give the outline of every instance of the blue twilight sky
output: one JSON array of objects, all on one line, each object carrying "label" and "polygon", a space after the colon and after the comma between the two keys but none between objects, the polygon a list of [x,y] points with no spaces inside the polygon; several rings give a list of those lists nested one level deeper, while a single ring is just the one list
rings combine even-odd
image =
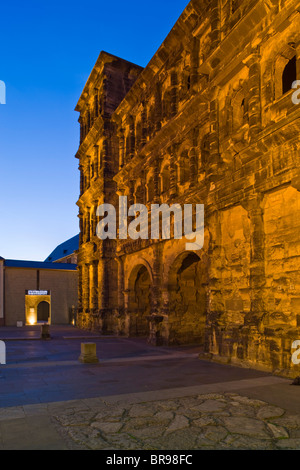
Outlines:
[{"label": "blue twilight sky", "polygon": [[0,106],[0,257],[19,259],[44,260],[57,245],[78,233],[77,202],[79,191],[78,161],[74,158],[79,142],[78,116],[74,109],[83,88],[101,50],[109,52],[139,65],[146,66],[188,3],[188,0],[152,0],[148,2],[139,0],[91,1],[43,0],[14,0],[1,3],[0,52],[0,80],[5,81],[7,92],[7,104]]}]

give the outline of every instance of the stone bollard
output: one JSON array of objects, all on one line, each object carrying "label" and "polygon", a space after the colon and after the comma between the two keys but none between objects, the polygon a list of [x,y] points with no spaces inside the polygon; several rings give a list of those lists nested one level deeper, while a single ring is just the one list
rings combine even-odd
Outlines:
[{"label": "stone bollard", "polygon": [[81,343],[81,354],[79,358],[80,363],[85,363],[89,364],[98,363],[99,361],[97,357],[96,350],[96,344],[94,343]]},{"label": "stone bollard", "polygon": [[41,327],[41,339],[42,339],[46,340],[51,339],[50,332],[50,325],[48,324],[42,324]]}]

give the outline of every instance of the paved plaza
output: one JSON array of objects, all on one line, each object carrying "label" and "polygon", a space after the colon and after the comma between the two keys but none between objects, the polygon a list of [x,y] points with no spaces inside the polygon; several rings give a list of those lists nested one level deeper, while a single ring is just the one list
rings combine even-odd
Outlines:
[{"label": "paved plaza", "polygon": [[[262,372],[208,362],[198,358],[200,350],[196,347],[155,348],[142,339],[103,337],[71,327],[51,327],[52,340],[40,341],[40,331],[38,327],[26,328],[0,328],[0,339],[7,343],[7,364],[0,367],[0,449],[29,449],[170,450],[217,449],[300,449],[300,388],[292,385],[290,380]],[[99,364],[80,364],[79,359],[81,342],[96,342]]]}]

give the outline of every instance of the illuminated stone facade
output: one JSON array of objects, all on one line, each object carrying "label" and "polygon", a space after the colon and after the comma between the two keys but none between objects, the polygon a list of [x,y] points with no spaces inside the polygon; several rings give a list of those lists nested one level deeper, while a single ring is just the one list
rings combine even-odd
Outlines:
[{"label": "illuminated stone facade", "polygon": [[[81,176],[81,191],[78,203],[80,223],[79,274],[79,325],[119,335],[147,336],[153,344],[179,344],[192,343],[203,345],[204,357],[287,373],[295,368],[291,362],[291,343],[300,338],[300,118],[300,105],[292,104],[293,80],[300,79],[300,20],[299,3],[294,0],[272,1],[192,0],[164,42],[145,69],[105,53],[101,53],[85,87],[77,106],[81,131],[80,146],[77,154]],[[200,252],[187,252],[184,240],[157,241],[147,240],[98,240],[96,208],[104,202],[117,205],[119,195],[127,196],[129,205],[135,202],[149,205],[153,203],[205,204],[205,245]]]}]

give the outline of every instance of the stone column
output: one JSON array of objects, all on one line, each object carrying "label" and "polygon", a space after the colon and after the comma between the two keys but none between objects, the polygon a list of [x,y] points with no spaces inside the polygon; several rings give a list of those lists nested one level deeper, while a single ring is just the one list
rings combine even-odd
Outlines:
[{"label": "stone column", "polygon": [[84,183],[83,166],[81,165],[79,165],[80,177],[80,197],[84,192]]},{"label": "stone column", "polygon": [[117,258],[118,266],[118,301],[119,311],[123,311],[125,306],[124,291],[124,280],[125,282],[124,275],[124,262],[121,256]]},{"label": "stone column", "polygon": [[222,238],[221,211],[217,208],[206,217],[206,225],[211,228],[209,229],[210,237],[207,255],[207,303],[206,307],[207,315],[206,322],[205,345],[205,353],[209,353],[219,355],[222,337],[220,333],[224,327],[224,320],[223,316],[225,308],[222,289],[223,285],[221,259],[222,261]]},{"label": "stone column", "polygon": [[252,325],[259,326],[261,320],[266,310],[264,298],[264,289],[266,284],[265,271],[265,238],[264,229],[263,210],[261,206],[261,197],[256,197],[258,198],[243,202],[242,205],[248,212],[250,221],[251,231],[250,277],[251,297],[251,310],[249,314],[245,319],[245,323]]},{"label": "stone column", "polygon": [[210,122],[210,130],[209,139],[210,151],[209,160],[207,163],[207,175],[209,180],[214,181],[215,178],[217,178],[221,171],[221,167],[220,166],[221,162],[219,144],[219,105],[217,96],[218,94],[218,90],[216,87],[212,92],[210,104],[210,114],[209,118]]},{"label": "stone column", "polygon": [[85,313],[89,312],[89,294],[90,288],[89,283],[90,285],[89,278],[89,264],[84,264],[83,267],[83,305],[84,311]]},{"label": "stone column", "polygon": [[134,157],[135,153],[136,140],[135,133],[135,124],[134,119],[131,115],[129,121],[129,155],[131,160]]},{"label": "stone column", "polygon": [[211,14],[211,49],[213,50],[219,45],[221,38],[221,29],[220,14],[221,16],[220,7],[220,0],[212,0],[210,8]]},{"label": "stone column", "polygon": [[80,146],[83,141],[84,137],[84,127],[82,117],[80,117],[78,121],[80,125]]},{"label": "stone column", "polygon": [[95,313],[98,309],[98,261],[96,260],[94,260],[92,266],[92,282],[91,297],[92,309]]},{"label": "stone column", "polygon": [[177,92],[178,84],[177,73],[173,71],[171,74],[171,113],[172,117],[176,115],[177,113],[177,107],[178,103],[176,102],[178,101],[177,97],[178,93]]},{"label": "stone column", "polygon": [[78,268],[78,309],[81,313],[83,306],[83,270],[81,265],[79,265]]},{"label": "stone column", "polygon": [[119,169],[122,169],[125,164],[125,146],[124,129],[122,128],[120,128],[118,133],[119,141]]},{"label": "stone column", "polygon": [[194,187],[196,185],[197,181],[197,156],[195,147],[194,147],[190,150],[189,154],[190,170],[190,187]]},{"label": "stone column", "polygon": [[109,154],[108,147],[109,149],[108,143],[108,139],[105,135],[103,140],[102,147],[102,165],[104,173],[104,176],[108,174],[106,173],[109,173]]},{"label": "stone column", "polygon": [[261,94],[260,90],[261,74],[261,70],[260,63],[261,57],[258,50],[256,50],[247,61],[247,64],[249,68],[249,86],[248,111],[249,121],[250,135],[253,140],[256,136],[261,129]]},{"label": "stone column", "polygon": [[99,261],[98,266],[98,283],[99,287],[98,294],[98,301],[99,309],[101,310],[105,309],[106,305],[105,281],[106,276],[104,275],[106,274],[105,269],[105,261],[102,257]]},{"label": "stone column", "polygon": [[141,116],[142,126],[141,141],[141,145],[144,146],[146,144],[147,140],[147,112],[144,101],[142,104],[142,107],[143,105]]},{"label": "stone column", "polygon": [[177,195],[177,180],[176,161],[176,149],[173,147],[170,152],[170,197],[171,199],[176,197]]},{"label": "stone column", "polygon": [[128,202],[128,206],[130,206],[134,204],[134,186],[135,182],[134,180],[130,180],[129,183],[129,189]]},{"label": "stone column", "polygon": [[157,204],[160,202],[159,193],[159,181],[160,165],[159,158],[156,158],[154,164],[154,203]]},{"label": "stone column", "polygon": [[156,132],[160,130],[161,129],[162,111],[162,97],[161,86],[158,82],[156,85],[155,94],[155,130]]},{"label": "stone column", "polygon": [[193,38],[193,43],[191,55],[191,88],[192,92],[196,90],[196,86],[198,82],[199,78],[198,71],[199,64],[200,50],[200,42],[199,38]]}]

